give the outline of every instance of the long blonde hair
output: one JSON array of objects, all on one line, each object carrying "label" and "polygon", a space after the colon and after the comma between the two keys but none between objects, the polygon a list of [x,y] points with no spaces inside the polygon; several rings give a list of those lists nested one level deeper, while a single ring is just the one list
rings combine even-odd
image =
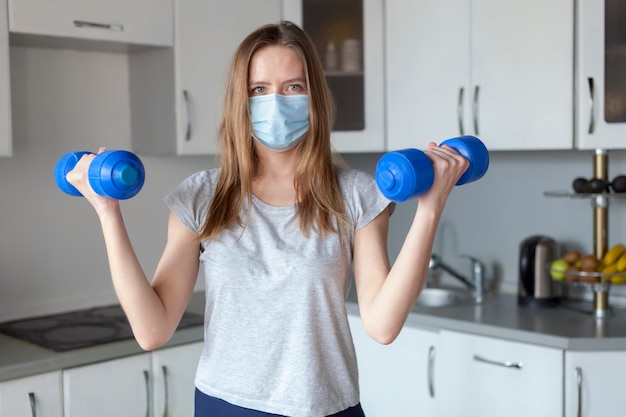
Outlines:
[{"label": "long blonde hair", "polygon": [[[264,47],[278,45],[292,48],[302,60],[308,89],[310,110],[310,128],[304,139],[297,145],[300,157],[293,180],[297,196],[300,231],[307,237],[312,229],[323,233],[339,233],[346,224],[344,205],[337,182],[330,137],[334,121],[334,103],[324,75],[320,61],[314,46],[308,36],[293,23],[284,21],[261,27],[245,38],[236,51],[231,64],[225,90],[224,103],[224,113],[221,121],[218,140],[221,170],[214,197],[199,239],[208,240],[213,239],[233,222],[245,227],[250,211],[252,195],[252,180],[257,170],[258,162],[252,139],[248,100],[248,83],[250,61],[254,53]],[[240,214],[246,200],[248,211],[245,219],[241,219]]]}]

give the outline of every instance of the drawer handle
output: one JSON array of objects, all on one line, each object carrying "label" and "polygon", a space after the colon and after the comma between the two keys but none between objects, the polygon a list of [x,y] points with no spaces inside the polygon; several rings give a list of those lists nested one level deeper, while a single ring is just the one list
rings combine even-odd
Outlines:
[{"label": "drawer handle", "polygon": [[589,104],[590,116],[588,130],[588,134],[594,134],[595,118],[595,104],[594,79],[591,77],[588,78],[589,94]]},{"label": "drawer handle", "polygon": [[152,413],[151,408],[152,401],[151,392],[150,377],[150,373],[146,370],[143,371],[144,380],[146,391],[146,412],[145,416],[150,417]]},{"label": "drawer handle", "polygon": [[459,90],[457,108],[457,115],[460,135],[463,136],[464,134],[464,122],[463,124],[464,102],[463,98],[464,96],[464,88],[460,86]]},{"label": "drawer handle", "polygon": [[488,364],[504,367],[514,369],[520,369],[520,371],[523,367],[523,363],[521,362],[503,361],[496,361],[484,358],[484,357],[478,355],[474,355],[473,358],[475,361]]},{"label": "drawer handle", "polygon": [[191,107],[190,98],[189,94],[187,90],[182,91],[185,106],[185,110],[187,118],[187,121],[185,135],[185,141],[190,141],[192,134],[192,120]]},{"label": "drawer handle", "polygon": [[120,24],[110,23],[112,24],[93,22],[78,20],[74,20],[73,23],[75,27],[82,28],[91,28],[104,29],[113,31],[120,32],[124,31],[124,26]]},{"label": "drawer handle", "polygon": [[582,368],[578,367],[575,368],[576,372],[577,382],[578,399],[578,403],[577,405],[578,409],[577,413],[577,417],[582,417],[582,380],[583,382]]},{"label": "drawer handle", "polygon": [[164,407],[163,416],[161,417],[169,417],[169,391],[168,370],[167,368],[164,364],[162,367],[163,380],[164,388]]},{"label": "drawer handle", "polygon": [[473,109],[474,133],[478,136],[479,134],[479,120],[478,122],[479,114],[478,116],[479,110],[479,97],[480,89],[479,85],[476,85],[474,90]]},{"label": "drawer handle", "polygon": [[37,417],[36,402],[35,395],[33,392],[29,392],[28,394],[29,398],[32,416],[33,417]]},{"label": "drawer handle", "polygon": [[436,354],[436,350],[434,346],[430,346],[428,354],[428,388],[430,398],[435,398],[434,385],[434,363]]}]

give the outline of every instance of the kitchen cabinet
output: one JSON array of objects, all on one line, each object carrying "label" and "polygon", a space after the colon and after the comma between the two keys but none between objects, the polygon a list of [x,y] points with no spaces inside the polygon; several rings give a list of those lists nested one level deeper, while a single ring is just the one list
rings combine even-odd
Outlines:
[{"label": "kitchen cabinet", "polygon": [[624,394],[624,384],[626,372],[626,352],[566,352],[565,357],[565,417],[598,417],[623,415],[626,406],[626,398]]},{"label": "kitchen cabinet", "polygon": [[444,330],[440,334],[440,339],[436,368],[439,415],[447,417],[466,415],[487,417],[492,416],[563,416],[563,351],[558,349]]},{"label": "kitchen cabinet", "polygon": [[146,353],[79,367],[63,370],[63,401],[65,413],[63,417],[108,417],[117,415],[132,416],[151,416],[150,381],[151,358],[150,353]]},{"label": "kitchen cabinet", "polygon": [[383,0],[308,0],[294,1],[290,0],[283,3],[283,17],[301,26],[312,39],[322,60],[327,80],[336,104],[336,120],[334,130],[331,136],[334,149],[340,152],[379,152],[386,151],[384,105],[383,12]]},{"label": "kitchen cabinet", "polygon": [[350,315],[349,320],[358,360],[361,402],[367,417],[408,416],[418,415],[434,416],[436,411],[435,395],[438,395],[436,388],[435,360],[438,343],[438,332],[405,326],[396,340],[391,345],[382,345],[376,342],[365,333],[359,316]]},{"label": "kitchen cabinet", "polygon": [[8,16],[10,33],[18,35],[40,35],[59,38],[104,41],[119,43],[156,46],[173,46],[173,35],[174,16],[172,0],[97,0],[88,2],[81,0],[64,0],[51,2],[46,0],[8,0]]},{"label": "kitchen cabinet", "polygon": [[170,348],[157,350],[152,353],[152,374],[154,398],[154,416],[192,416],[194,412],[194,395],[195,389],[194,380],[198,362],[203,346],[202,341]]},{"label": "kitchen cabinet", "polygon": [[47,373],[18,379],[0,383],[0,416],[15,417],[62,417],[63,409],[62,404],[61,371]]},{"label": "kitchen cabinet", "polygon": [[217,149],[217,135],[222,114],[223,93],[229,64],[236,48],[249,33],[261,25],[279,21],[281,14],[281,0],[232,0],[226,1],[176,0],[175,43],[173,50],[151,50],[129,55],[129,62],[132,148],[139,153],[166,155],[170,154],[183,155],[215,154]]},{"label": "kitchen cabinet", "polygon": [[410,147],[425,148],[429,141],[439,142],[444,139],[466,134],[480,137],[490,150],[573,149],[573,47],[573,3],[569,0],[542,1],[488,0],[452,0],[443,2],[438,0],[393,0],[385,3],[385,27],[387,118],[388,147],[392,149]]},{"label": "kitchen cabinet", "polygon": [[128,415],[164,416],[168,415],[177,416],[193,415],[194,403],[194,378],[203,343],[197,342],[153,351],[123,358],[75,368],[63,370],[63,381],[65,417]]},{"label": "kitchen cabinet", "polygon": [[576,124],[577,148],[582,149],[602,148],[607,149],[626,149],[626,80],[624,76],[626,69],[626,17],[623,0],[581,0],[576,2],[577,11],[576,15],[577,45],[576,61],[577,69],[576,81],[577,89]]},{"label": "kitchen cabinet", "polygon": [[6,0],[0,0],[0,157],[5,156],[11,156],[12,152],[12,138],[11,115],[10,73],[9,60],[9,47],[7,17],[7,5]]}]

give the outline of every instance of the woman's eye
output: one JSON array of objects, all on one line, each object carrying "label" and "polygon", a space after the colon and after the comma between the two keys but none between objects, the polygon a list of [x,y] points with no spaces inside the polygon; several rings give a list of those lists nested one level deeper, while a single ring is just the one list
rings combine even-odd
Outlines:
[{"label": "woman's eye", "polygon": [[289,91],[299,91],[303,88],[298,84],[290,84],[288,88]]},{"label": "woman's eye", "polygon": [[261,86],[253,87],[251,92],[254,94],[263,94],[265,89]]}]

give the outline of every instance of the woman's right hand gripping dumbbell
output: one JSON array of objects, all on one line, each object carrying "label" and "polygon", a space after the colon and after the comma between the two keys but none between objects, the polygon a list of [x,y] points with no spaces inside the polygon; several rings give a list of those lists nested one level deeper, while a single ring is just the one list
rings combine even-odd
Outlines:
[{"label": "woman's right hand gripping dumbbell", "polygon": [[143,165],[140,159],[130,152],[121,150],[109,151],[104,148],[100,148],[97,154],[83,151],[79,152],[69,152],[59,159],[55,168],[55,180],[59,188],[68,195],[75,196],[85,196],[97,210],[100,206],[117,205],[117,201],[133,197],[140,191],[144,183],[145,173]]}]

